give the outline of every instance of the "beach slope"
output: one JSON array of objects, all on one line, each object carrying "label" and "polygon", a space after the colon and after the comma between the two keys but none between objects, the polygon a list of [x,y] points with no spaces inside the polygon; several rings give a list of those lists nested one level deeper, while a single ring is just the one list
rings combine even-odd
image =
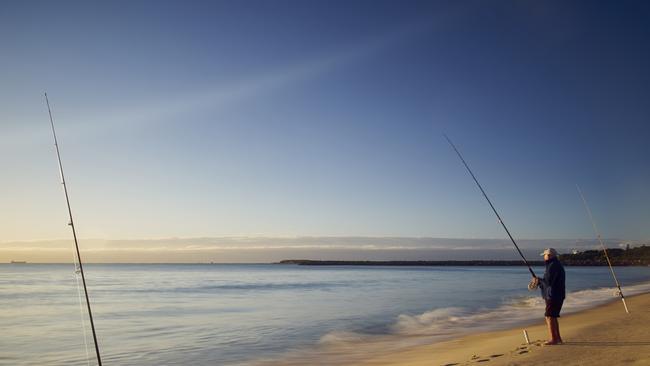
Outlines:
[{"label": "beach slope", "polygon": [[[554,346],[541,345],[548,337],[542,314],[538,323],[514,329],[476,334],[435,344],[415,347],[387,355],[367,358],[361,365],[443,365],[450,366],[473,365],[638,365],[650,365],[650,293],[626,298],[631,314],[626,314],[620,300],[577,313],[560,317],[560,328],[565,344]],[[528,332],[531,344],[526,344],[523,334],[524,327]]]}]

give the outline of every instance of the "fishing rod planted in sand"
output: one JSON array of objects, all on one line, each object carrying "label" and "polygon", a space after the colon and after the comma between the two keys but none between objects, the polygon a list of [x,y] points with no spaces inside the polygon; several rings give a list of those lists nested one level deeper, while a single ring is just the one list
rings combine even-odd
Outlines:
[{"label": "fishing rod planted in sand", "polygon": [[593,217],[591,211],[585,198],[579,186],[576,183],[576,187],[582,199],[585,208],[587,212],[598,240],[603,250],[610,270],[616,285],[618,289],[617,293],[620,297],[624,306],[626,313],[630,314],[629,312],[622,289],[613,269],[607,250],[603,242],[600,234],[598,230]]},{"label": "fishing rod planted in sand", "polygon": [[524,256],[511,234],[492,203],[488,197],[486,193],[471,170],[463,157],[459,151],[447,135],[443,134],[445,138],[457,154],[483,195],[489,204],[492,210],[497,217],[499,221],[514,245],[517,251],[527,266],[530,272],[534,279],[538,278],[537,277],[529,263]]},{"label": "fishing rod planted in sand", "polygon": [[78,269],[82,280],[88,314],[92,331],[97,360],[99,366],[102,365],[100,353],[90,303],[81,259],[76,232],[73,219],[68,192],[65,180],[63,168],[61,160],[59,148],[51,110],[47,93],[45,93],[45,97],[54,140],[54,143],[56,150],[61,182],[64,191],[69,217],[69,222],[68,224],[71,228],[75,245],[77,262],[79,267]]}]

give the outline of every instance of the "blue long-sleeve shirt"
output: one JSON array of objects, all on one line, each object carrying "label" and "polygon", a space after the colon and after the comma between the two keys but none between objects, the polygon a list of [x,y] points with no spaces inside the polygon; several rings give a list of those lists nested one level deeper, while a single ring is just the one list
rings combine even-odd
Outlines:
[{"label": "blue long-sleeve shirt", "polygon": [[555,257],[545,262],[546,269],[543,278],[539,281],[542,297],[546,300],[563,300],[565,297],[565,272],[563,267],[559,260]]}]

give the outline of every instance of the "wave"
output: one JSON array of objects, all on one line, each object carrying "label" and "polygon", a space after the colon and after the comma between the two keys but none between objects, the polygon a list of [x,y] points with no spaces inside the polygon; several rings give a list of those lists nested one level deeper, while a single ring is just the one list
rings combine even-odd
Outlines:
[{"label": "wave", "polygon": [[321,337],[318,343],[321,345],[328,345],[349,343],[358,342],[362,342],[371,336],[362,333],[349,331],[339,331],[330,332]]},{"label": "wave", "polygon": [[[456,333],[465,333],[469,331],[506,329],[515,325],[538,319],[542,316],[545,304],[540,295],[509,299],[495,309],[486,309],[476,312],[461,308],[444,308],[434,309],[418,315],[409,315],[405,314],[399,315],[392,329],[393,333],[403,335],[430,335],[435,336]],[[618,298],[617,289],[610,287],[576,291],[567,294],[563,308],[563,314],[572,313],[600,305]],[[631,295],[650,292],[650,282],[624,287],[624,294]]]},{"label": "wave", "polygon": [[[527,296],[508,299],[496,308],[490,309],[471,310],[466,308],[452,307],[433,309],[417,315],[401,314],[389,328],[389,335],[404,336],[426,336],[427,341],[439,339],[451,338],[472,332],[507,329],[519,324],[523,324],[540,319],[543,315],[545,304],[541,297],[535,292],[536,296]],[[563,308],[563,314],[573,313],[609,302],[619,298],[614,287],[604,287],[602,288],[582,290],[568,293]],[[373,335],[344,331],[333,331],[320,338],[319,344],[339,344],[345,342],[354,342],[368,340]],[[650,282],[625,287],[623,293],[627,296],[650,292]]]},{"label": "wave", "polygon": [[[539,293],[535,291],[529,295],[506,299],[493,308],[473,309],[458,307],[437,308],[418,314],[399,314],[387,328],[387,332],[381,334],[339,330],[330,331],[321,336],[315,347],[294,350],[276,359],[256,360],[247,364],[252,365],[302,365],[306,364],[335,365],[361,363],[370,354],[374,354],[398,352],[409,347],[440,342],[473,333],[508,329],[521,325],[542,321],[545,304]],[[598,288],[574,291],[567,294],[562,314],[573,313],[617,300],[618,296],[613,287]],[[650,292],[650,281],[623,287],[626,296]],[[631,311],[635,311],[631,301]]]},{"label": "wave", "polygon": [[329,282],[300,282],[296,283],[248,283],[234,284],[230,283],[226,284],[213,284],[196,286],[182,287],[156,288],[127,288],[121,287],[99,289],[95,291],[114,292],[122,294],[125,292],[146,293],[198,293],[222,291],[265,291],[288,290],[328,290],[335,287],[340,287],[349,286],[343,283]]}]

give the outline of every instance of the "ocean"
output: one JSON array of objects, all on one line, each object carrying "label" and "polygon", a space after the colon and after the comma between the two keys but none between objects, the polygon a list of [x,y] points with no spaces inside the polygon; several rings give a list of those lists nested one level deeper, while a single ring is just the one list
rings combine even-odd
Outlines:
[{"label": "ocean", "polygon": [[[377,352],[436,341],[476,331],[502,329],[533,321],[543,321],[543,304],[538,291],[528,292],[529,273],[525,267],[412,267],[308,266],[265,264],[88,264],[84,266],[103,362],[107,365],[254,365],[290,362],[299,358],[305,364],[342,364],[363,356],[357,344],[378,343]],[[94,350],[85,307],[80,307],[76,273],[72,264],[1,264],[0,271],[0,365],[95,365]],[[567,267],[567,295],[563,315],[615,300],[612,276],[607,267]],[[626,295],[650,291],[650,267],[617,267],[616,272]],[[543,274],[543,268],[534,267],[537,274]],[[634,301],[629,301],[630,310],[634,312]]]}]

